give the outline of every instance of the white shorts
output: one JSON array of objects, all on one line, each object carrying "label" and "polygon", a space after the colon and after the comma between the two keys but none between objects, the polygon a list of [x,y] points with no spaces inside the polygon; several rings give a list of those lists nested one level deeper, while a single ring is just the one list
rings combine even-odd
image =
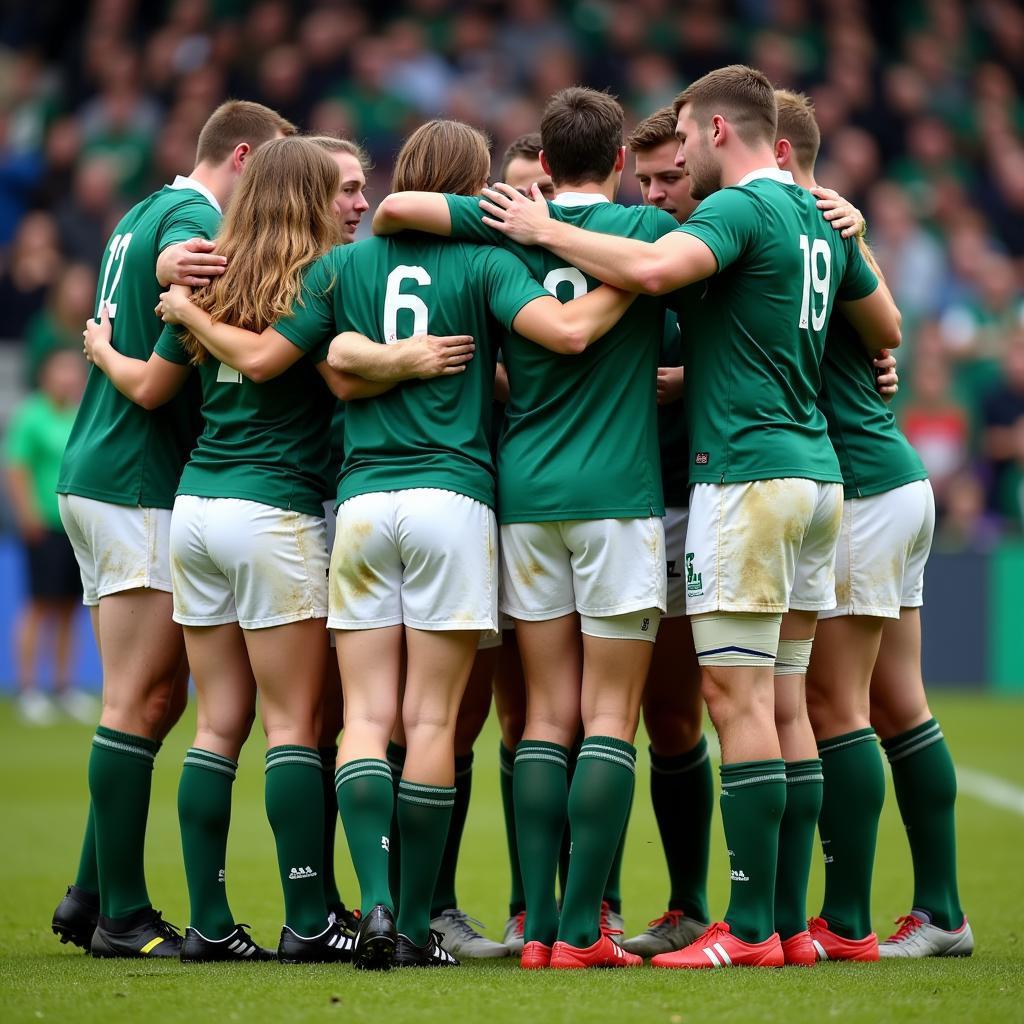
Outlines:
[{"label": "white shorts", "polygon": [[900,607],[920,607],[923,603],[923,577],[935,526],[935,504],[930,482],[922,479],[880,494],[845,501],[836,562],[836,608],[820,613],[822,618],[851,615],[899,618]]},{"label": "white shorts", "polygon": [[667,574],[667,587],[666,612],[662,619],[686,616],[686,602],[685,545],[689,508],[684,506],[666,507],[664,522]]},{"label": "white shorts", "polygon": [[481,502],[461,494],[434,488],[418,488],[396,491],[367,493],[350,498],[339,507],[336,540],[331,559],[329,628],[350,630],[377,628],[401,624],[423,630],[496,630],[498,623],[497,527],[493,511]]},{"label": "white shorts", "polygon": [[478,644],[478,650],[483,650],[499,648],[503,645],[506,631],[514,631],[514,623],[511,618],[503,614],[499,614],[499,629],[496,631],[483,633]]},{"label": "white shorts", "polygon": [[327,617],[327,556],[324,519],[243,499],[178,495],[171,519],[171,556],[175,621],[185,626],[211,626],[237,622],[242,629],[261,629],[303,620]]},{"label": "white shorts", "polygon": [[835,607],[835,556],[842,515],[843,489],[839,483],[822,483],[799,478],[785,478],[726,484],[695,484],[691,492],[685,559],[688,615],[711,612],[780,613],[790,609],[816,611]]},{"label": "white shorts", "polygon": [[664,527],[660,517],[506,524],[502,526],[502,611],[514,619],[544,621],[574,612],[593,617],[607,617],[650,608],[666,609],[666,564]]},{"label": "white shorts", "polygon": [[168,592],[172,590],[169,550],[170,509],[119,505],[70,494],[58,494],[61,519],[76,556],[82,580],[84,606],[96,606],[102,597],[132,589],[145,588]]}]

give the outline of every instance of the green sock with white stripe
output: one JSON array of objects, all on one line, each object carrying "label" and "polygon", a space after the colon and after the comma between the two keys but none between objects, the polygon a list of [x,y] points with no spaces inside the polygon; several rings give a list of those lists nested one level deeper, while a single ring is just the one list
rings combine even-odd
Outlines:
[{"label": "green sock with white stripe", "polygon": [[779,831],[787,796],[785,763],[781,758],[720,765],[721,791],[720,803],[731,868],[730,902],[724,919],[734,934],[746,942],[761,942],[774,932],[774,904]]},{"label": "green sock with white stripe", "polygon": [[503,743],[499,743],[499,778],[511,878],[509,901],[509,917],[514,916],[525,909],[522,875],[519,860],[519,853],[516,832],[513,790],[513,777],[515,758],[515,752],[507,749]]},{"label": "green sock with white stripe", "polygon": [[431,904],[455,801],[455,787],[419,784],[403,778],[399,785],[397,813],[401,842],[401,888],[397,929],[415,944],[421,946],[428,942]]},{"label": "green sock with white stripe", "polygon": [[881,743],[891,765],[895,793],[911,850],[914,878],[913,909],[925,911],[936,926],[948,930],[959,928],[964,917],[958,893],[956,860],[955,805],[957,782],[953,761],[938,722],[933,719]]},{"label": "green sock with white stripe", "polygon": [[285,907],[285,924],[301,937],[310,937],[320,934],[327,926],[327,911],[322,883],[323,833],[322,766],[317,749],[298,745],[280,745],[267,750],[266,758],[265,800],[267,816],[274,834]]},{"label": "green sock with white stripe", "polygon": [[568,789],[567,782],[568,748],[546,741],[524,740],[517,745],[514,767],[513,782],[516,831],[526,908],[525,941],[539,941],[548,946],[552,945],[557,935],[559,918],[555,895],[555,882],[563,834],[566,826]]},{"label": "green sock with white stripe", "polygon": [[634,789],[636,751],[632,744],[620,739],[601,736],[586,737],[581,747],[568,797],[568,814],[572,839],[572,848],[566,889],[558,931],[558,939],[578,948],[590,947],[600,936],[600,908],[609,874],[628,815]]},{"label": "green sock with white stripe", "polygon": [[90,800],[87,820],[76,878],[74,883],[77,888],[94,895],[98,900],[99,890],[99,884],[93,807]]},{"label": "green sock with white stripe", "polygon": [[885,777],[876,734],[871,727],[828,738],[818,744],[824,779],[823,799],[818,825],[825,865],[825,887],[821,916],[836,934],[849,939],[862,939],[871,933],[871,885],[879,820],[885,796]]},{"label": "green sock with white stripe", "polygon": [[775,929],[783,940],[807,929],[806,898],[817,825],[822,802],[823,776],[820,758],[786,762],[786,803],[779,830],[776,878],[774,919]]},{"label": "green sock with white stripe", "polygon": [[468,811],[472,787],[473,755],[472,751],[467,755],[455,755],[455,801],[431,906],[431,919],[437,917],[445,910],[457,908],[456,877],[461,843]]},{"label": "green sock with white stripe", "polygon": [[350,761],[338,768],[335,774],[336,799],[360,889],[361,911],[365,917],[378,903],[394,910],[389,881],[389,867],[391,844],[390,832],[394,810],[395,798],[391,767],[385,759],[360,758]]},{"label": "green sock with white stripe", "polygon": [[154,758],[160,744],[147,738],[99,726],[93,739],[88,772],[94,819],[102,916],[109,918],[123,918],[150,905],[144,870],[144,852]]},{"label": "green sock with white stripe", "polygon": [[225,877],[227,843],[231,811],[232,788],[238,764],[229,758],[198,748],[191,748],[186,753],[178,790],[178,814],[181,833],[184,866],[190,905],[190,925],[208,939],[219,940],[230,934],[236,925],[227,899]]},{"label": "green sock with white stripe", "polygon": [[393,781],[393,812],[390,830],[389,886],[397,913],[401,882],[401,838],[397,815],[398,803],[397,805],[398,789],[402,777],[407,751],[406,747],[389,740],[386,750],[386,759],[391,769]]}]

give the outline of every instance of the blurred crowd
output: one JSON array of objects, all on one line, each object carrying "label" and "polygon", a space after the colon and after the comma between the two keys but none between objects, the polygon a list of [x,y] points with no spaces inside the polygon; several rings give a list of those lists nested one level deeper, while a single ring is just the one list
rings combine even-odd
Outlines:
[{"label": "blurred crowd", "polygon": [[[740,60],[761,67],[776,84],[813,95],[824,139],[817,179],[855,201],[867,215],[870,240],[905,315],[898,416],[930,471],[941,513],[940,548],[986,547],[1024,526],[1024,6],[1014,0],[689,0],[518,0],[514,2],[283,0],[98,0],[73,7],[57,0],[6,5],[0,40],[0,335],[24,351],[25,386],[35,387],[49,352],[78,345],[83,322],[90,313],[102,247],[120,213],[141,196],[192,168],[197,131],[213,107],[228,95],[260,100],[310,131],[345,135],[363,142],[377,163],[370,180],[370,204],[387,192],[392,158],[406,132],[429,116],[455,117],[488,129],[499,157],[512,138],[536,128],[544,101],[554,90],[577,82],[608,89],[622,100],[632,124],[672,99],[682,86],[714,67]],[[632,180],[626,180],[622,201],[640,201]]]}]

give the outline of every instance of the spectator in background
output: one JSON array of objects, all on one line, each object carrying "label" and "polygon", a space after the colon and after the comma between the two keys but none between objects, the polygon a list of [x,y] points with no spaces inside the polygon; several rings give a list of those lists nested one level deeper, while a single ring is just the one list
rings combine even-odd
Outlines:
[{"label": "spectator in background", "polygon": [[74,176],[72,191],[56,207],[56,217],[60,232],[61,248],[70,260],[86,263],[98,270],[103,253],[103,246],[110,233],[109,229],[117,220],[123,205],[118,196],[118,169],[108,156],[94,155],[82,159]]},{"label": "spectator in background", "polygon": [[96,276],[91,267],[84,264],[71,264],[65,267],[52,291],[46,306],[32,317],[25,330],[26,352],[26,382],[30,390],[37,389],[40,385],[42,367],[52,353],[62,349],[70,349],[78,353],[82,339],[82,327],[92,314],[96,287]]},{"label": "spectator in background", "polygon": [[23,218],[0,266],[0,308],[3,312],[0,328],[0,337],[21,341],[28,322],[42,307],[49,291],[58,278],[63,265],[54,218],[46,212],[34,211]]},{"label": "spectator in background", "polygon": [[[28,561],[29,597],[15,625],[19,712],[27,723],[44,726],[54,720],[56,708],[38,688],[38,671],[43,650],[52,649],[54,662],[54,693],[57,707],[81,722],[95,722],[95,702],[69,685],[73,640],[73,618],[82,596],[81,581],[73,551],[61,524],[56,493],[59,467],[86,381],[86,365],[80,353],[59,348],[51,353],[40,368],[40,390],[29,396],[15,411],[6,438],[7,479],[17,525]],[[47,634],[47,626],[53,631],[52,642]]]},{"label": "spectator in background", "polygon": [[1024,333],[1023,327],[1018,330],[1009,343],[1002,361],[1003,380],[984,400],[982,410],[984,428],[981,448],[991,470],[988,507],[1014,520],[1020,529],[1021,502],[1020,497],[1021,468],[1024,464]]},{"label": "spectator in background", "polygon": [[1000,532],[998,520],[985,511],[985,488],[978,475],[968,468],[955,474],[946,481],[945,499],[946,503],[944,514],[936,531],[934,542],[936,549],[949,552],[969,551],[982,552],[991,550],[999,540]]}]

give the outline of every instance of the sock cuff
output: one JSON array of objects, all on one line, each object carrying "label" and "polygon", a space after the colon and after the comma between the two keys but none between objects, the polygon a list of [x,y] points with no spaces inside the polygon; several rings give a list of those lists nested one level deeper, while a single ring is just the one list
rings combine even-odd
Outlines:
[{"label": "sock cuff", "polygon": [[387,760],[371,758],[360,758],[347,762],[335,770],[334,777],[336,790],[345,784],[359,778],[374,777],[379,777],[386,780],[389,785],[393,785],[393,773]]},{"label": "sock cuff", "polygon": [[217,753],[194,747],[187,750],[183,763],[184,767],[192,767],[216,772],[226,775],[233,780],[236,776],[238,766],[237,762]]},{"label": "sock cuff", "polygon": [[333,771],[337,760],[338,748],[337,744],[328,746],[319,746],[318,751],[322,766],[325,771]]},{"label": "sock cuff", "polygon": [[435,786],[408,782],[404,779],[399,783],[398,800],[420,805],[442,808],[450,808],[454,806],[456,790],[454,786]]},{"label": "sock cuff", "polygon": [[515,750],[510,750],[505,746],[503,742],[499,742],[499,765],[501,773],[511,776],[513,774],[513,770],[516,754]]},{"label": "sock cuff", "polygon": [[894,763],[944,739],[944,736],[936,719],[932,718],[927,722],[881,742],[890,763]]},{"label": "sock cuff", "polygon": [[780,758],[772,759],[724,764],[720,766],[721,787],[723,792],[756,785],[782,783],[786,782],[785,762]]},{"label": "sock cuff", "polygon": [[407,748],[392,741],[389,741],[386,750],[386,759],[396,775],[400,775],[405,763]]},{"label": "sock cuff", "polygon": [[613,737],[593,736],[584,740],[577,758],[578,763],[586,759],[598,759],[624,767],[631,772],[635,772],[636,749],[632,744]]},{"label": "sock cuff", "polygon": [[545,741],[523,740],[517,746],[515,754],[515,763],[519,764],[529,761],[546,762],[567,770],[568,765],[569,749],[563,746]]},{"label": "sock cuff", "polygon": [[873,727],[867,727],[826,739],[817,744],[819,756],[823,757],[828,754],[860,744],[877,742],[877,735]]},{"label": "sock cuff", "polygon": [[821,758],[814,758],[784,763],[787,786],[805,783],[824,783]]},{"label": "sock cuff", "polygon": [[152,764],[158,748],[158,744],[148,738],[107,728],[99,725],[93,738],[93,745],[108,750],[132,756]]},{"label": "sock cuff", "polygon": [[699,767],[709,760],[710,752],[706,737],[702,736],[698,743],[691,750],[679,755],[669,756],[658,755],[653,749],[649,747],[651,768],[652,772],[659,774],[674,775],[687,773]]},{"label": "sock cuff", "polygon": [[290,764],[314,767],[319,771],[323,770],[319,752],[314,748],[297,745],[282,745],[268,749],[266,754],[265,767],[266,772],[278,767]]},{"label": "sock cuff", "polygon": [[455,755],[454,762],[455,777],[458,778],[467,776],[471,773],[474,760],[473,751],[466,755]]}]

